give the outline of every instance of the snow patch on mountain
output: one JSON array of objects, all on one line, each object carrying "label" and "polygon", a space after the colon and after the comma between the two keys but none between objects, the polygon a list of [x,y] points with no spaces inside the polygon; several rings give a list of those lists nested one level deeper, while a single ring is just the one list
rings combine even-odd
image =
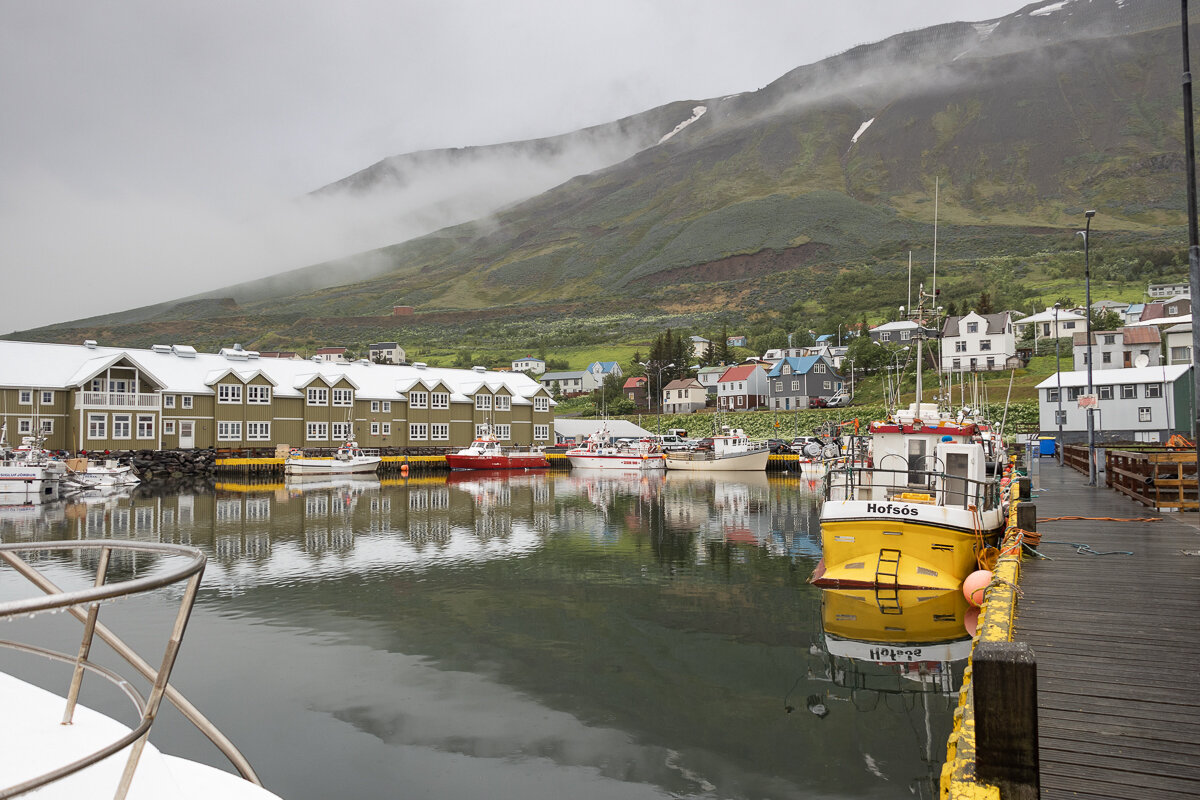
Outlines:
[{"label": "snow patch on mountain", "polygon": [[689,125],[697,120],[706,113],[708,107],[701,105],[694,107],[692,116],[675,126],[675,128],[660,138],[658,143],[661,144],[669,139]]}]

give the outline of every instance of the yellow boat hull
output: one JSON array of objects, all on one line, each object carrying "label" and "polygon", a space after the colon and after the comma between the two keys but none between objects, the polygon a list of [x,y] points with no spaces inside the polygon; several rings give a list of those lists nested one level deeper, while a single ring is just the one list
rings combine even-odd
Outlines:
[{"label": "yellow boat hull", "polygon": [[984,547],[994,542],[1001,531],[966,529],[950,524],[910,519],[847,518],[823,519],[821,525],[823,558],[810,582],[823,587],[866,587],[885,586],[895,588],[957,590],[968,575],[978,569],[978,557]]}]

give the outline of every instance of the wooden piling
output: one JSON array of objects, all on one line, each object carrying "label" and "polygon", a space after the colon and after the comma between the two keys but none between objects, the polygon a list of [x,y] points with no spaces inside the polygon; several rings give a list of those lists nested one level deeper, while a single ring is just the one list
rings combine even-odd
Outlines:
[{"label": "wooden piling", "polygon": [[1018,642],[981,642],[976,643],[973,656],[973,684],[976,732],[976,774],[980,781],[998,786],[1002,800],[1036,800],[1040,797],[1039,774],[1037,682],[1036,658],[1028,645]]}]

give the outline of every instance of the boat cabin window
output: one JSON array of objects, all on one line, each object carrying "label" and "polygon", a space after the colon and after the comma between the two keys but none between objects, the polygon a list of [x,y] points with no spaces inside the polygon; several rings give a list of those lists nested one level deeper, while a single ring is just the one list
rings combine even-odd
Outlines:
[{"label": "boat cabin window", "polygon": [[943,504],[947,506],[966,507],[969,499],[968,480],[969,457],[967,453],[954,452],[946,454],[946,465],[945,492]]},{"label": "boat cabin window", "polygon": [[908,467],[909,473],[908,480],[909,486],[922,485],[926,483],[926,476],[922,473],[926,469],[925,460],[927,449],[927,440],[918,438],[912,438],[907,441],[908,455]]}]

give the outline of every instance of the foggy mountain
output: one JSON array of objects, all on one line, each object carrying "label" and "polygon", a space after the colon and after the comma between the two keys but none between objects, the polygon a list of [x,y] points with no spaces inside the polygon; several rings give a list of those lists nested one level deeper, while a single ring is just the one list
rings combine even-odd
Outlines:
[{"label": "foggy mountain", "polygon": [[925,255],[932,241],[934,182],[938,180],[942,246],[963,261],[997,252],[1045,249],[1080,220],[1083,208],[1098,208],[1106,230],[1153,238],[1174,236],[1185,220],[1178,5],[1164,0],[1071,0],[1032,4],[1011,15],[984,23],[954,23],[905,33],[793,70],[756,92],[672,103],[610,124],[540,140],[398,155],[313,192],[315,198],[337,200],[351,225],[368,217],[381,236],[396,231],[386,246],[188,299],[13,335],[74,341],[85,331],[121,332],[123,325],[149,321],[183,323],[237,317],[251,329],[254,317],[380,317],[399,304],[432,311],[508,308],[590,300],[598,311],[640,301],[685,308],[731,298],[753,309],[781,291],[815,294],[827,289],[838,274],[898,263],[912,250]]}]

